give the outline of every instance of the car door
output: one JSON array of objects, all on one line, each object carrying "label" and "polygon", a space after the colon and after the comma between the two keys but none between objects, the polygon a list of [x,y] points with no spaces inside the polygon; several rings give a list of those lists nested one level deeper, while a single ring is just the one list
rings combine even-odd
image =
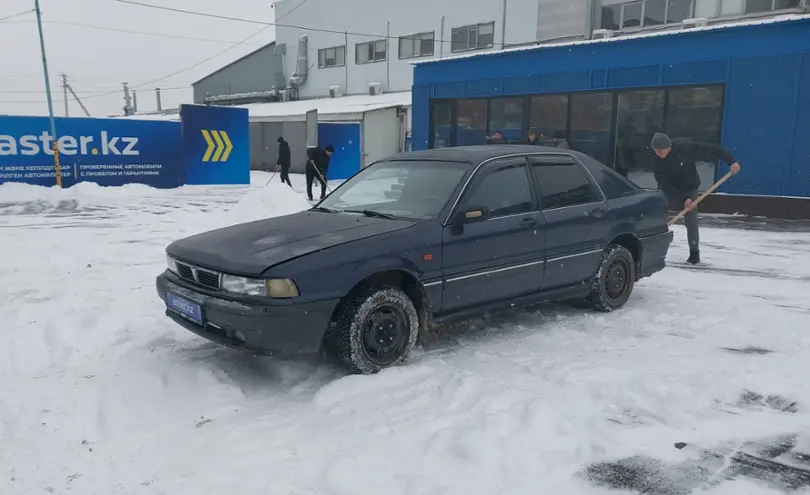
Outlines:
[{"label": "car door", "polygon": [[612,211],[607,204],[603,194],[586,170],[571,154],[548,154],[529,156],[530,169],[540,196],[541,208],[546,227],[545,250],[546,262],[542,290],[549,290],[582,283],[592,277],[596,270],[613,225]]},{"label": "car door", "polygon": [[[495,160],[484,165],[476,172],[450,216],[443,230],[443,249],[442,266],[444,285],[442,312],[450,312],[538,292],[542,281],[544,260],[543,256],[545,229],[525,157],[513,157]],[[476,218],[471,222],[454,222],[454,217],[470,208],[480,208],[489,211],[485,218]]]}]

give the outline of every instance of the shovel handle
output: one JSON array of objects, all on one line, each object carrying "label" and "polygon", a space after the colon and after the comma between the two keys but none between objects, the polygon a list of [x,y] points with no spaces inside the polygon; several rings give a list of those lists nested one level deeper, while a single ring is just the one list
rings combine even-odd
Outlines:
[{"label": "shovel handle", "polygon": [[675,222],[687,214],[690,210],[695,208],[703,199],[713,192],[733,175],[731,171],[729,171],[721,178],[717,181],[696,199],[692,204],[692,208],[685,208],[679,212],[676,216],[669,220],[667,224],[669,226],[673,225]]}]

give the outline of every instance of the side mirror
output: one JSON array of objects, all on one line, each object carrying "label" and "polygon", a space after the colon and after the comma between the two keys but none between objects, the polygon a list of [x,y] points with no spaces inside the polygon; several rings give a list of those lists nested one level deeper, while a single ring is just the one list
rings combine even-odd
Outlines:
[{"label": "side mirror", "polygon": [[457,210],[453,218],[453,224],[460,225],[479,222],[486,220],[489,216],[489,212],[486,207],[478,206],[469,206]]}]

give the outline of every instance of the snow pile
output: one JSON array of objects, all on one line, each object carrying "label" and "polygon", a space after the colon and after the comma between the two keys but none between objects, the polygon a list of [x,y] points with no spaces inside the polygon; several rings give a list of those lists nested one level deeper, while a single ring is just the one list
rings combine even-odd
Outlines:
[{"label": "snow pile", "polygon": [[266,186],[251,191],[243,195],[236,204],[218,218],[216,222],[216,227],[210,226],[209,228],[221,227],[295,213],[312,207],[307,200],[288,186],[274,181]]},{"label": "snow pile", "polygon": [[[154,278],[165,268],[164,247],[190,229],[205,229],[297,211],[309,206],[299,193],[255,175],[251,189],[218,187],[169,190],[86,187],[62,191],[16,185],[0,187],[0,202],[67,201],[108,206],[75,214],[0,217],[0,322],[0,494],[57,493],[98,494],[288,494],[599,495],[638,493],[780,494],[747,474],[724,482],[735,451],[754,452],[747,443],[810,430],[810,381],[805,379],[810,341],[810,306],[806,296],[810,273],[810,233],[702,228],[704,268],[671,267],[639,283],[627,307],[607,315],[559,305],[493,318],[442,337],[416,352],[408,364],[373,376],[348,376],[330,360],[256,358],[211,344],[165,318],[165,307],[155,292]],[[687,256],[684,228],[678,224],[670,262]],[[810,446],[800,437],[784,462],[801,463]],[[717,459],[704,460],[704,451],[719,452]],[[292,182],[301,190],[303,178],[295,175]]]}]

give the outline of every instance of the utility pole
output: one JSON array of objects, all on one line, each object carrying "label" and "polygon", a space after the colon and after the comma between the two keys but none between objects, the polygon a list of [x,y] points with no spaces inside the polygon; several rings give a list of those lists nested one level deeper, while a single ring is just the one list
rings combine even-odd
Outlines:
[{"label": "utility pole", "polygon": [[35,0],[35,8],[40,44],[45,84],[49,112],[50,124],[50,131],[53,142],[53,151],[55,170],[56,184],[60,189],[62,186],[61,168],[59,161],[59,156],[58,141],[56,133],[55,119],[53,108],[53,101],[51,92],[44,38],[39,0]]},{"label": "utility pole", "polygon": [[129,116],[133,114],[133,108],[131,104],[131,98],[127,81],[123,83],[123,88],[125,104],[123,108],[124,112],[124,115]]},{"label": "utility pole", "polygon": [[90,113],[79,97],[75,92],[70,84],[68,82],[67,87],[68,91],[70,92],[85,114],[86,116],[91,117]]},{"label": "utility pole", "polygon": [[162,105],[160,88],[156,88],[155,90],[156,94],[157,107],[157,111],[160,112],[162,111]]},{"label": "utility pole", "polygon": [[65,117],[69,117],[69,111],[68,90],[67,75],[64,73],[61,74],[64,101]]}]

